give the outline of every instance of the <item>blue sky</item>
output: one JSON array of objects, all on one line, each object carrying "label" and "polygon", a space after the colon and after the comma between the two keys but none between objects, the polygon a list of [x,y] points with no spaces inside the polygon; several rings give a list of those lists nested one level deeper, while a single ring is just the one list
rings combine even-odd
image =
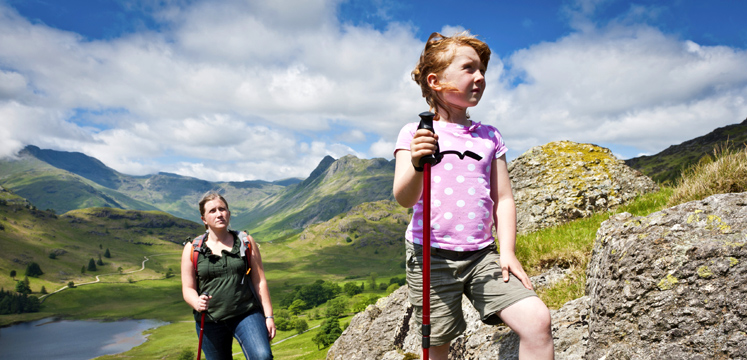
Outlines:
[{"label": "blue sky", "polygon": [[739,25],[747,13],[747,3],[740,1],[505,1],[396,1],[282,0],[278,1],[96,0],[0,0],[0,156],[11,156],[26,145],[65,151],[78,151],[97,158],[122,173],[137,175],[166,171],[213,181],[268,180],[307,176],[325,155],[392,158],[393,144],[400,127],[426,108],[416,84],[408,78],[429,33],[468,30],[487,42],[493,51],[487,77],[488,87],[481,103],[470,111],[473,119],[499,127],[510,149],[509,160],[532,147],[559,140],[593,143],[612,149],[621,159],[650,154],[747,118],[747,27]]}]

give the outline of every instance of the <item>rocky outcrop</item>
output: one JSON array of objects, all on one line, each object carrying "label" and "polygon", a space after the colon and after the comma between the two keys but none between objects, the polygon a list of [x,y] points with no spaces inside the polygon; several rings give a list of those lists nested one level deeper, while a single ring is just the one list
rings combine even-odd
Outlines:
[{"label": "rocky outcrop", "polygon": [[743,359],[747,359],[747,245],[747,193],[714,195],[702,201],[690,202],[643,217],[633,217],[626,213],[615,216],[601,226],[597,234],[592,259],[587,269],[587,294],[590,300],[589,343],[585,359]]},{"label": "rocky outcrop", "polygon": [[595,213],[609,210],[626,203],[639,195],[658,190],[658,186],[652,180],[615,157],[609,149],[590,144],[581,144],[568,141],[559,141],[532,148],[508,164],[517,209],[518,231],[524,233],[564,223],[579,218],[587,217]]},{"label": "rocky outcrop", "polygon": [[[347,328],[330,349],[326,359],[343,360],[396,360],[415,359],[421,348],[421,338],[407,298],[407,290],[405,285],[354,317]],[[505,326],[489,326],[482,323],[477,312],[465,296],[462,302],[462,306],[468,326],[466,332],[452,342],[449,359],[518,359],[518,336]],[[553,311],[553,320],[554,332],[569,335],[556,339],[556,348],[568,355],[557,359],[580,359],[583,340],[586,314],[585,297],[559,311]],[[567,271],[555,268],[545,274],[532,278],[532,283],[537,287],[547,286],[563,279]]]},{"label": "rocky outcrop", "polygon": [[[552,311],[553,335],[557,360],[601,359],[747,359],[747,193],[715,195],[704,200],[687,203],[643,217],[634,217],[627,213],[619,214],[602,224],[598,231],[591,260],[587,270],[586,296],[567,303],[561,309]],[[404,286],[354,317],[349,326],[328,352],[327,359],[387,359],[392,360],[415,359],[420,349],[420,337],[408,310],[409,304]],[[505,326],[488,326],[481,323],[474,309],[465,298],[462,306],[469,325],[467,331],[452,343],[450,359],[518,359],[518,337]],[[562,271],[531,279],[535,285],[551,284],[562,277]]]}]

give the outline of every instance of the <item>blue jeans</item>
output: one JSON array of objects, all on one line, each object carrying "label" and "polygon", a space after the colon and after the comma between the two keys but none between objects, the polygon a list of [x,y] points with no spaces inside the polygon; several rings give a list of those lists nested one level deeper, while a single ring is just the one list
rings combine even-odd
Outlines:
[{"label": "blue jeans", "polygon": [[[207,360],[214,360],[233,359],[232,352],[232,338],[236,338],[243,351],[245,358],[251,360],[264,360],[273,359],[270,347],[268,334],[266,324],[266,320],[262,311],[254,311],[245,316],[239,316],[225,321],[211,322],[206,321],[204,326],[202,351],[203,351]],[[199,337],[200,331],[200,323],[196,322],[196,330]]]}]

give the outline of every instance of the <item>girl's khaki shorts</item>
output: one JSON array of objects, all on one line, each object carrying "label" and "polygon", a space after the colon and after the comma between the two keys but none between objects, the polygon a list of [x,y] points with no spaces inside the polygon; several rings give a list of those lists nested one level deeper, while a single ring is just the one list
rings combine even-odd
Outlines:
[{"label": "girl's khaki shorts", "polygon": [[[466,324],[462,311],[462,294],[466,295],[480,315],[482,321],[489,325],[497,325],[503,322],[496,313],[521,300],[531,296],[537,296],[533,290],[527,289],[512,273],[508,282],[504,282],[496,246],[493,245],[481,250],[464,253],[431,248],[431,286],[430,295],[431,311],[430,318],[431,328],[430,343],[432,347],[448,343],[466,330]],[[422,310],[422,246],[406,241],[406,264],[409,301],[413,306],[418,325],[418,331],[421,332]]]}]

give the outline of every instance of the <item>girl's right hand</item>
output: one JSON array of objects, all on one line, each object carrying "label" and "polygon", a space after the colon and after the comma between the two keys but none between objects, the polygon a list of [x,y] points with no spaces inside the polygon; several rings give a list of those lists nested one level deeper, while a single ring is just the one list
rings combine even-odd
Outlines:
[{"label": "girl's right hand", "polygon": [[213,296],[203,295],[205,294],[198,296],[198,305],[196,309],[198,312],[202,312],[207,310],[208,308],[209,301],[212,297]]},{"label": "girl's right hand", "polygon": [[438,140],[438,135],[426,129],[418,129],[415,134],[410,144],[411,161],[414,167],[420,167],[420,160],[422,157],[434,154],[437,148]]}]

